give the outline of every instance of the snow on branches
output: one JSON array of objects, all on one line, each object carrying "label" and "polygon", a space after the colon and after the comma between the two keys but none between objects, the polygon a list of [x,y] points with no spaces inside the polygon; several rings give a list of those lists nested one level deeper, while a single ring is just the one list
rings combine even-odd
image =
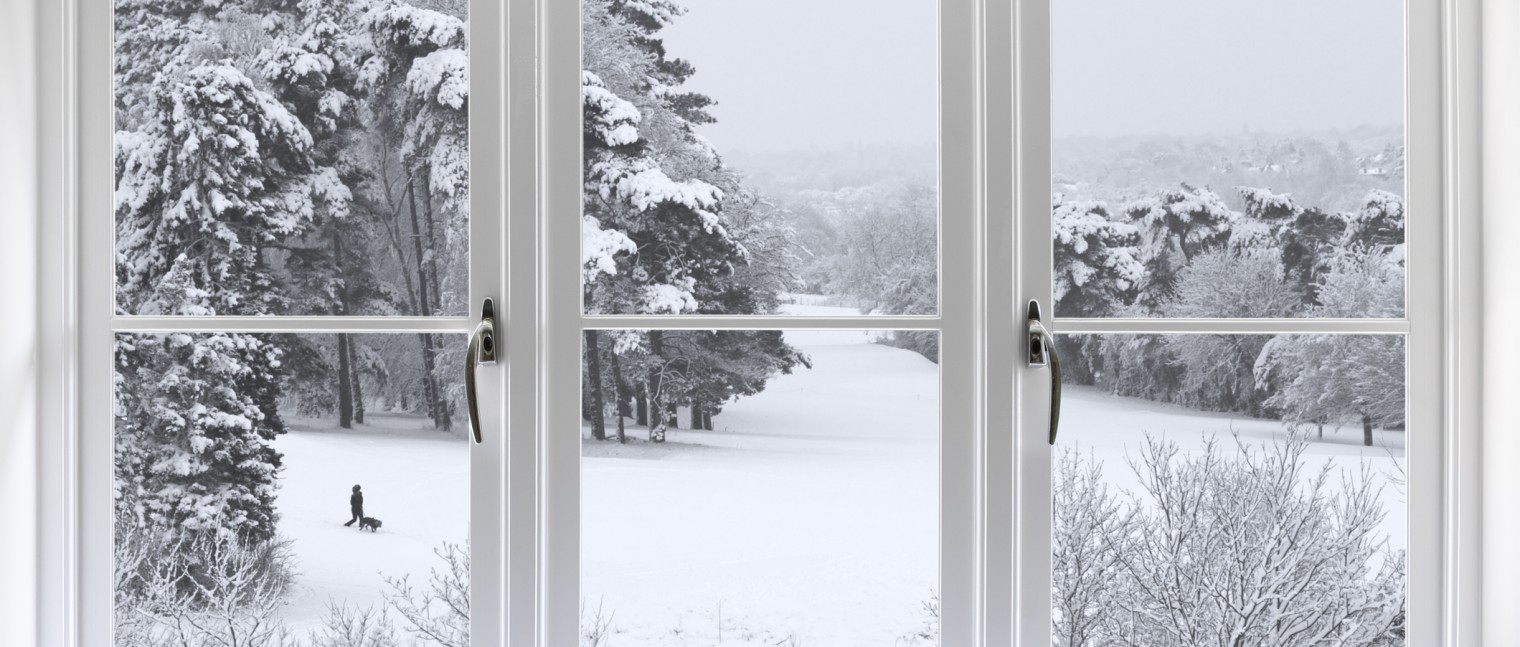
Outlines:
[{"label": "snow on branches", "polygon": [[439,105],[456,110],[462,109],[469,95],[468,58],[464,50],[453,48],[434,51],[414,61],[407,77],[407,88],[415,94],[436,101]]},{"label": "snow on branches", "polygon": [[582,85],[584,124],[586,136],[594,138],[596,142],[608,147],[618,147],[636,143],[641,138],[638,129],[642,116],[635,106],[606,88],[600,78],[592,72],[584,71]]},{"label": "snow on branches", "polygon": [[268,312],[267,288],[271,279],[259,259],[260,248],[309,227],[319,204],[345,205],[351,196],[330,170],[315,167],[311,158],[312,135],[286,107],[259,88],[237,68],[224,64],[204,64],[189,71],[182,82],[160,79],[153,119],[142,132],[117,138],[115,195],[120,259],[118,299],[127,311],[142,314],[173,311],[177,304],[150,302],[156,284],[177,261],[195,263],[193,282],[212,296],[206,305],[220,314],[262,314]]},{"label": "snow on branches", "polygon": [[193,535],[206,534],[263,540],[274,536],[274,477],[280,466],[280,456],[271,443],[284,428],[274,408],[269,378],[278,376],[282,352],[256,335],[218,333],[203,335],[128,335],[116,340],[117,400],[115,461],[119,509],[129,513],[135,526]]},{"label": "snow on branches", "polygon": [[1116,305],[1127,302],[1144,277],[1144,268],[1138,260],[1139,231],[1134,225],[1110,220],[1105,204],[1093,201],[1062,202],[1056,205],[1054,211],[1054,296],[1064,316],[1099,316],[1108,313]]}]

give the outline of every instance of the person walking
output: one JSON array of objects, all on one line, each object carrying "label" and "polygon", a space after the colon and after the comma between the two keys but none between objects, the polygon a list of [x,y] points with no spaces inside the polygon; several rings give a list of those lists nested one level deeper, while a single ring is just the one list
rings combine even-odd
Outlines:
[{"label": "person walking", "polygon": [[352,493],[350,499],[350,506],[352,517],[344,526],[347,527],[351,526],[355,523],[363,520],[363,504],[364,500],[360,485],[355,484],[352,489]]}]

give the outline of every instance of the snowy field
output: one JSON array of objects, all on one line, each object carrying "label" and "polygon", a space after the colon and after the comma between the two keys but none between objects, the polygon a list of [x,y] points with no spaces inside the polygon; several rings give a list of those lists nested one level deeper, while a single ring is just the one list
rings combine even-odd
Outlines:
[{"label": "snowy field", "polygon": [[[583,625],[592,624],[598,606],[613,630],[605,645],[902,645],[930,619],[923,606],[937,591],[938,366],[914,353],[871,343],[863,332],[788,332],[788,341],[810,356],[814,366],[774,379],[761,394],[725,406],[710,432],[672,430],[664,447],[643,443],[644,428],[629,433],[636,443],[596,442],[583,429]],[[847,312],[822,306],[791,306],[805,313]]]},{"label": "snowy field", "polygon": [[[609,647],[664,645],[929,645],[934,620],[924,607],[938,591],[938,367],[915,353],[873,343],[870,332],[787,332],[787,339],[810,357],[814,367],[775,378],[762,394],[727,405],[714,419],[715,432],[671,430],[663,447],[646,443],[644,428],[630,428],[630,445],[591,441],[584,427],[582,574],[585,624],[595,624],[599,608]],[[423,578],[440,563],[431,551],[445,541],[462,543],[468,532],[468,446],[463,437],[432,431],[426,417],[370,413],[367,424],[353,430],[335,430],[333,420],[292,419],[276,446],[285,455],[278,503],[282,533],[293,542],[299,576],[283,617],[296,630],[318,627],[329,600],[382,608],[385,576]],[[1199,412],[1144,400],[1111,396],[1087,387],[1067,387],[1061,443],[1103,462],[1110,487],[1133,490],[1139,483],[1124,459],[1141,445],[1145,431],[1177,443],[1185,453],[1198,451],[1204,438],[1214,434],[1233,452],[1232,430],[1246,443],[1265,443],[1283,434],[1280,423]],[[1365,459],[1377,475],[1394,474],[1403,457],[1403,432],[1377,433],[1377,447],[1362,447],[1360,429],[1329,430],[1305,452],[1313,468],[1328,460],[1352,470]],[[1393,549],[1405,546],[1404,492],[1390,482],[1382,497],[1389,513],[1383,525]],[[364,486],[367,513],[386,522],[378,534],[346,527],[348,490],[355,482]],[[849,311],[817,305],[792,305],[798,314],[842,314]]]},{"label": "snowy field", "polygon": [[[914,353],[872,343],[869,332],[787,332],[788,341],[812,357],[814,367],[776,378],[763,393],[729,405],[713,420],[716,432],[672,430],[664,447],[644,443],[644,428],[630,429],[630,445],[593,441],[583,426],[583,626],[605,626],[610,647],[669,645],[906,645],[935,643],[918,637],[930,619],[923,607],[937,589],[938,367]],[[1067,390],[1061,442],[1105,463],[1105,474],[1114,489],[1134,489],[1138,482],[1124,458],[1142,444],[1145,431],[1177,443],[1185,453],[1198,451],[1206,437],[1215,436],[1233,453],[1232,431],[1247,443],[1268,442],[1284,433],[1281,423],[1191,410],[1138,399],[1112,396],[1082,386]],[[1311,444],[1306,454],[1312,469],[1329,460],[1354,471],[1365,458],[1377,474],[1396,474],[1393,464],[1403,462],[1403,433],[1378,433],[1376,447],[1361,447],[1361,429],[1343,429]],[[1405,546],[1403,492],[1390,483],[1383,498],[1389,514],[1383,525],[1394,549]],[[844,314],[848,311],[816,305],[792,305],[788,310],[800,314]]]},{"label": "snowy field", "polygon": [[[431,570],[444,565],[433,553],[444,541],[464,545],[469,531],[468,483],[469,447],[464,436],[436,431],[427,417],[370,412],[365,423],[350,430],[336,428],[335,419],[287,419],[290,431],[276,440],[275,447],[285,455],[277,502],[281,535],[291,540],[298,576],[283,617],[298,634],[319,627],[329,600],[379,610],[384,607],[385,577],[400,577],[410,574],[413,584],[425,584]],[[376,533],[343,526],[349,518],[348,495],[353,484],[363,485],[366,515],[382,520],[383,527]]]}]

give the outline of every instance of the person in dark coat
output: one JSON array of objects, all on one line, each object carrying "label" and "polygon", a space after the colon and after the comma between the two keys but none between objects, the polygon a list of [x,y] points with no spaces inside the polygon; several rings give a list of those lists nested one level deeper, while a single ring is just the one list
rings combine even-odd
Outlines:
[{"label": "person in dark coat", "polygon": [[360,485],[355,484],[352,489],[352,493],[350,499],[350,506],[352,517],[344,526],[347,527],[351,526],[355,523],[361,521],[363,517],[363,496]]}]

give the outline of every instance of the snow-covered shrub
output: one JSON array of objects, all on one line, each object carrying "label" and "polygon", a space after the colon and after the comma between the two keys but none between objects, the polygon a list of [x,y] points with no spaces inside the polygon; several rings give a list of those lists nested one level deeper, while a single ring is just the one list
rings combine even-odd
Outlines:
[{"label": "snow-covered shrub", "polygon": [[921,602],[922,614],[919,627],[895,640],[894,647],[909,647],[919,645],[939,645],[940,629],[940,599],[937,591],[931,591],[928,598]]},{"label": "snow-covered shrub", "polygon": [[446,647],[469,647],[470,597],[469,593],[470,559],[468,547],[446,542],[433,551],[443,563],[442,569],[432,569],[425,589],[410,584],[409,576],[384,578],[391,590],[385,595],[386,602],[406,621],[405,630],[430,643]]},{"label": "snow-covered shrub", "polygon": [[609,647],[612,635],[618,631],[613,623],[617,612],[605,610],[600,599],[597,606],[594,610],[588,610],[583,599],[581,607],[580,634],[579,647]]},{"label": "snow-covered shrub", "polygon": [[294,644],[291,636],[277,615],[293,579],[289,542],[273,540],[254,543],[235,538],[205,536],[190,538],[118,523],[115,551],[115,614],[117,646],[174,644],[190,647],[262,647]]},{"label": "snow-covered shrub", "polygon": [[1111,493],[1102,476],[1102,465],[1094,460],[1082,460],[1075,449],[1066,448],[1057,457],[1054,487],[1053,519],[1052,594],[1053,644],[1058,647],[1074,647],[1104,644],[1101,640],[1117,633],[1115,614],[1111,613],[1124,590],[1114,585],[1123,574],[1123,558],[1133,540],[1136,511]]},{"label": "snow-covered shrub", "polygon": [[[1364,445],[1373,445],[1373,427],[1401,427],[1405,421],[1406,353],[1403,335],[1283,335],[1274,338],[1261,349],[1253,369],[1258,383],[1272,395],[1265,402],[1291,424],[1339,427],[1347,423],[1361,426]],[[1404,276],[1401,265],[1387,253],[1351,251],[1336,258],[1319,292],[1322,304],[1310,310],[1310,315],[1323,317],[1402,316],[1404,301]]]},{"label": "snow-covered shrub", "polygon": [[[1185,455],[1173,444],[1150,438],[1131,465],[1142,486],[1127,507],[1106,498],[1090,467],[1068,456],[1058,463],[1057,500],[1077,508],[1058,516],[1056,569],[1054,631],[1063,647],[1110,645],[1270,645],[1274,647],[1313,647],[1321,645],[1376,646],[1402,644],[1405,595],[1404,553],[1387,551],[1377,529],[1385,514],[1376,477],[1367,470],[1336,485],[1329,482],[1332,464],[1311,472],[1304,463],[1305,441],[1296,436],[1261,449],[1239,442],[1232,456],[1211,441],[1197,454]],[[1109,574],[1100,587],[1097,575]]]},{"label": "snow-covered shrub", "polygon": [[326,613],[322,620],[323,626],[309,633],[302,647],[402,647],[396,629],[384,609],[377,610],[369,607],[360,608],[344,603],[329,600]]},{"label": "snow-covered shrub", "polygon": [[[1200,255],[1179,273],[1172,296],[1160,306],[1160,313],[1170,317],[1193,318],[1221,317],[1244,318],[1277,318],[1291,316],[1300,309],[1300,296],[1284,278],[1274,249],[1211,251]],[[1171,362],[1180,369],[1178,390],[1171,400],[1196,409],[1246,412],[1255,416],[1265,415],[1263,403],[1268,395],[1259,389],[1254,370],[1258,355],[1268,339],[1265,335],[1169,335],[1162,338]]]}]

